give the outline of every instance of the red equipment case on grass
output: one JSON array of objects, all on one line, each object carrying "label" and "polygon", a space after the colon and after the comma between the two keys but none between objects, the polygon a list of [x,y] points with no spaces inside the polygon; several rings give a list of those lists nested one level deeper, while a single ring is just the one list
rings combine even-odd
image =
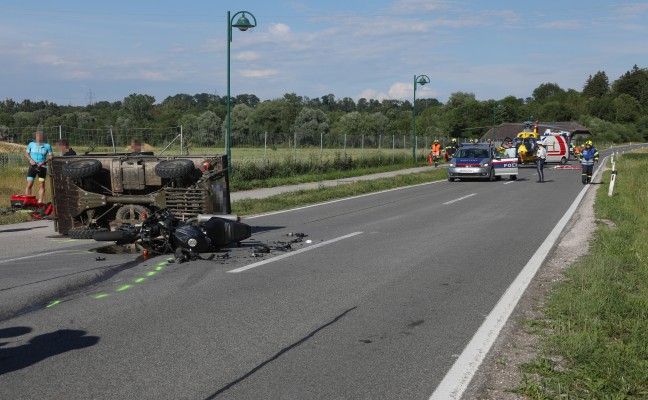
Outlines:
[{"label": "red equipment case on grass", "polygon": [[44,205],[38,202],[35,196],[20,194],[18,195],[12,195],[10,202],[13,208],[36,208],[41,207]]}]

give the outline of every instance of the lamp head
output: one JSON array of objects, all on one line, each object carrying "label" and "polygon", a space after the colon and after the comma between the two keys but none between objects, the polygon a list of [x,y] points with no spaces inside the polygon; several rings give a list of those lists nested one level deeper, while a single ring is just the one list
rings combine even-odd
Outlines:
[{"label": "lamp head", "polygon": [[247,17],[246,18],[245,13],[243,13],[241,17],[232,26],[237,28],[241,31],[245,31],[251,28],[255,27],[255,25],[251,23]]}]

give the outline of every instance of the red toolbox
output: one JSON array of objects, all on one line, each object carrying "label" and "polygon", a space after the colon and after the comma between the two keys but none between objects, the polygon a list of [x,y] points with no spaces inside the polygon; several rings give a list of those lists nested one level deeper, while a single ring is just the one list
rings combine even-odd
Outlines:
[{"label": "red toolbox", "polygon": [[24,195],[23,193],[18,195],[12,195],[10,202],[13,208],[34,208],[38,207],[42,205],[37,201],[36,196]]}]

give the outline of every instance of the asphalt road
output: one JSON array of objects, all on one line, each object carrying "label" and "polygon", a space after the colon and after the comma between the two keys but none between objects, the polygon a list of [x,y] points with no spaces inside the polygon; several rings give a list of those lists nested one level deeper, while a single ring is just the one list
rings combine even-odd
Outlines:
[{"label": "asphalt road", "polygon": [[[535,183],[534,168],[522,168],[519,181],[432,183],[245,220],[255,227],[255,235],[240,248],[231,248],[229,260],[168,264],[165,257],[135,261],[132,254],[105,254],[93,252],[98,244],[88,241],[65,241],[37,224],[0,229],[0,239],[6,251],[0,258],[0,309],[4,314],[0,326],[0,399],[427,399],[497,301],[581,190],[580,171],[548,169],[545,184]],[[263,257],[251,257],[251,249],[260,243],[275,247],[295,238],[289,232],[307,234],[312,243],[293,243],[291,252],[276,250]],[[66,289],[61,289],[60,278],[65,275]]]}]

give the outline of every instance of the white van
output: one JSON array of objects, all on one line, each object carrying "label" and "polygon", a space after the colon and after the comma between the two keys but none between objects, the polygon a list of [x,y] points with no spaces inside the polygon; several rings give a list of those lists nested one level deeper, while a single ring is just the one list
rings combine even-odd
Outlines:
[{"label": "white van", "polygon": [[542,142],[547,151],[547,155],[546,162],[565,164],[569,161],[570,153],[570,138],[568,132],[552,132],[548,129],[538,140]]}]

